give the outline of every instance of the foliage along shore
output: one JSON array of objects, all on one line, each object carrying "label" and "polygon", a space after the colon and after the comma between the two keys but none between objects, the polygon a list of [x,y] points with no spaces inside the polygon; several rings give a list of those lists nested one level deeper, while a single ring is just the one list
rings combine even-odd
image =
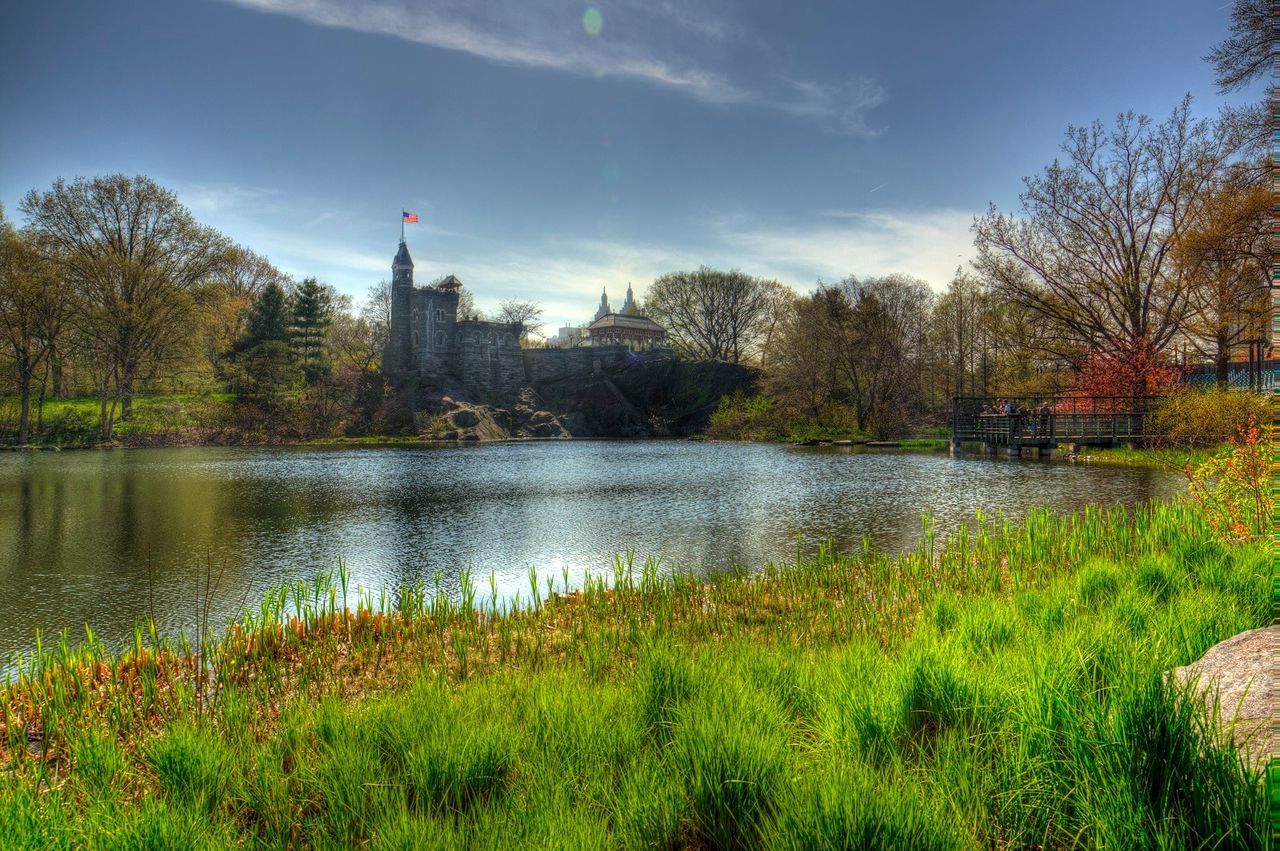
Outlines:
[{"label": "foliage along shore", "polygon": [[530,576],[528,595],[508,606],[465,576],[459,589],[409,587],[375,601],[338,578],[284,587],[223,636],[172,644],[141,628],[123,653],[108,653],[92,634],[77,648],[64,642],[22,661],[0,698],[0,832],[13,847],[765,847],[769,848],[1258,847],[1267,819],[1261,777],[1190,692],[1162,676],[1233,634],[1268,623],[1269,551],[1259,538],[1231,543],[1203,508],[1183,501],[1059,517],[1038,509],[1017,525],[989,516],[940,544],[927,524],[919,549],[901,556],[821,550],[790,565],[700,580],[627,563],[571,592],[568,576]]}]

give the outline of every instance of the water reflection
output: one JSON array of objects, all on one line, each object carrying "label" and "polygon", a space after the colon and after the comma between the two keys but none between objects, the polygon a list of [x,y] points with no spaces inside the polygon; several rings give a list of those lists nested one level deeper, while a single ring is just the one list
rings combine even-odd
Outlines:
[{"label": "water reflection", "polygon": [[208,567],[223,574],[217,614],[224,617],[274,583],[331,569],[345,557],[353,582],[371,590],[441,576],[451,586],[461,568],[470,567],[482,580],[495,573],[501,594],[527,588],[527,567],[580,581],[584,570],[604,572],[621,550],[660,558],[666,567],[710,571],[791,558],[830,538],[842,548],[856,548],[865,534],[877,547],[901,551],[919,539],[921,511],[932,511],[943,533],[972,518],[976,510],[1018,518],[1030,504],[1068,512],[1088,503],[1131,503],[1172,494],[1181,485],[1177,475],[1160,471],[938,456],[861,453],[838,449],[664,442],[577,442],[406,449],[197,449],[7,455],[0,459],[0,586],[9,602],[8,617],[0,622],[0,653],[31,646],[35,630],[80,632],[86,621],[109,640],[128,637],[135,619],[152,610],[163,629],[176,630],[194,622],[196,580]]}]

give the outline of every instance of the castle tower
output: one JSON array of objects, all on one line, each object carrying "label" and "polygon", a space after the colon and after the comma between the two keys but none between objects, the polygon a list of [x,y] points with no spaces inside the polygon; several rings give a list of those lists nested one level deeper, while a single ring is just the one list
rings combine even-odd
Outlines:
[{"label": "castle tower", "polygon": [[607,289],[602,289],[602,295],[600,305],[593,319],[598,320],[611,313],[612,311],[609,305],[607,295]]},{"label": "castle tower", "polygon": [[392,264],[391,303],[391,331],[387,351],[384,355],[385,371],[394,373],[409,367],[410,353],[412,297],[414,292],[413,275],[414,265],[405,242],[402,238]]},{"label": "castle tower", "polygon": [[634,299],[634,296],[631,284],[628,281],[628,286],[623,306],[620,312],[624,315],[637,315],[639,311]]}]

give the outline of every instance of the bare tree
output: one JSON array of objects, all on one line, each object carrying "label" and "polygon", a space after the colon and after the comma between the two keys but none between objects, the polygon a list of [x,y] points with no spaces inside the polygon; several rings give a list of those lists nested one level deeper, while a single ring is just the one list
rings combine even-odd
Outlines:
[{"label": "bare tree", "polygon": [[773,349],[763,383],[767,393],[812,420],[820,419],[831,405],[851,413],[857,430],[884,435],[901,432],[909,421],[926,408],[922,392],[927,365],[929,327],[934,297],[925,283],[901,274],[860,280],[852,275],[836,285],[820,285],[812,295],[795,300],[780,323],[778,344]]},{"label": "bare tree", "polygon": [[215,275],[224,266],[229,244],[212,229],[201,226],[173,194],[144,176],[111,175],[92,179],[79,178],[69,185],[59,178],[48,192],[30,191],[20,206],[41,236],[64,280],[73,286],[77,295],[76,327],[92,352],[100,392],[103,440],[111,438],[117,404],[122,420],[129,417],[136,385],[190,342],[188,325],[193,309],[192,290]]},{"label": "bare tree", "polygon": [[854,407],[859,429],[874,429],[878,434],[887,435],[901,428],[914,410],[921,407],[921,364],[933,296],[927,284],[904,275],[890,275],[860,280],[853,276],[846,278],[828,297],[841,346],[835,356],[847,383],[848,398]]},{"label": "bare tree", "polygon": [[528,301],[512,300],[505,300],[500,303],[496,321],[512,324],[520,324],[522,331],[522,339],[530,336],[541,337],[540,328],[540,319],[543,313],[543,308],[536,303]]},{"label": "bare tree", "polygon": [[1041,175],[1024,179],[1020,218],[1000,213],[994,208],[974,222],[979,269],[993,282],[1000,296],[1023,308],[1051,331],[1040,342],[1050,353],[1068,357],[1083,350],[1161,353],[1180,330],[1190,310],[1190,281],[1170,258],[1175,244],[1192,223],[1216,176],[1245,141],[1238,122],[1193,121],[1187,96],[1167,121],[1154,126],[1148,117],[1122,113],[1109,131],[1099,121],[1088,127],[1070,127],[1062,147],[1067,162],[1054,161]]},{"label": "bare tree", "polygon": [[975,395],[983,346],[987,339],[984,333],[989,298],[982,281],[957,269],[946,293],[939,298],[935,306],[932,324],[936,341],[936,351],[948,375],[948,391],[954,396]]},{"label": "bare tree", "polygon": [[1227,386],[1232,351],[1243,344],[1268,340],[1267,321],[1270,314],[1269,282],[1271,190],[1255,185],[1243,171],[1230,175],[1209,197],[1194,222],[1178,243],[1175,258],[1193,284],[1190,299],[1191,314],[1186,326],[1187,336],[1197,350],[1214,359],[1218,385]]},{"label": "bare tree", "polygon": [[37,375],[48,358],[67,316],[70,301],[53,268],[34,244],[35,234],[19,232],[6,221],[0,208],[0,336],[8,349],[15,375],[19,399],[18,445],[27,445],[30,435],[31,398]]},{"label": "bare tree", "polygon": [[1235,0],[1231,4],[1231,23],[1228,37],[1218,44],[1204,58],[1213,65],[1219,90],[1225,94],[1245,87],[1267,74],[1275,65],[1275,36],[1272,18],[1273,13],[1271,0]]},{"label": "bare tree", "polygon": [[767,393],[815,421],[836,392],[837,379],[831,347],[831,336],[827,328],[829,315],[822,297],[812,295],[796,299],[784,309],[776,329],[776,345],[769,346],[768,363],[764,378],[764,386]]},{"label": "bare tree", "polygon": [[674,347],[690,358],[702,360],[726,360],[738,364],[760,340],[762,327],[772,304],[772,290],[762,280],[736,270],[724,272],[703,266],[692,272],[673,272],[658,277],[649,290],[645,303],[645,314],[664,326]]},{"label": "bare tree", "polygon": [[390,339],[391,329],[391,287],[388,281],[384,280],[370,287],[360,310],[360,317],[368,324],[372,338],[372,344],[380,356]]},{"label": "bare tree", "polygon": [[779,335],[781,326],[793,313],[792,309],[796,300],[796,293],[788,287],[775,280],[768,280],[763,282],[766,304],[757,326],[753,348],[761,369],[767,369],[771,355],[775,349],[774,342]]},{"label": "bare tree", "polygon": [[233,246],[226,253],[212,281],[225,289],[231,297],[250,303],[271,283],[276,283],[287,293],[292,293],[294,286],[293,281],[265,258],[242,246]]}]

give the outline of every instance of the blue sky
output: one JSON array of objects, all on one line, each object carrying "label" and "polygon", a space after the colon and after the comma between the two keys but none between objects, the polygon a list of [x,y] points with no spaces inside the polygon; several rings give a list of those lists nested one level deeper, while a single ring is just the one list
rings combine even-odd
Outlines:
[{"label": "blue sky", "polygon": [[420,281],[454,272],[473,290],[482,309],[509,297],[541,301],[549,325],[588,319],[604,285],[618,303],[629,281],[641,292],[657,273],[704,263],[776,278],[800,290],[850,274],[911,273],[940,288],[972,253],[969,223],[991,203],[1011,207],[1024,177],[1053,159],[1066,126],[1132,109],[1162,118],[1188,90],[1204,114],[1222,105],[1202,56],[1226,32],[1226,5],[1165,0],[936,2],[740,2],[657,0],[582,3],[545,0],[19,0],[6,5],[0,39],[0,197],[12,218],[25,191],[63,177],[113,172],[144,173],[175,190],[197,216],[296,276],[315,276],[355,296],[388,275],[403,206],[423,219],[406,230]]}]

